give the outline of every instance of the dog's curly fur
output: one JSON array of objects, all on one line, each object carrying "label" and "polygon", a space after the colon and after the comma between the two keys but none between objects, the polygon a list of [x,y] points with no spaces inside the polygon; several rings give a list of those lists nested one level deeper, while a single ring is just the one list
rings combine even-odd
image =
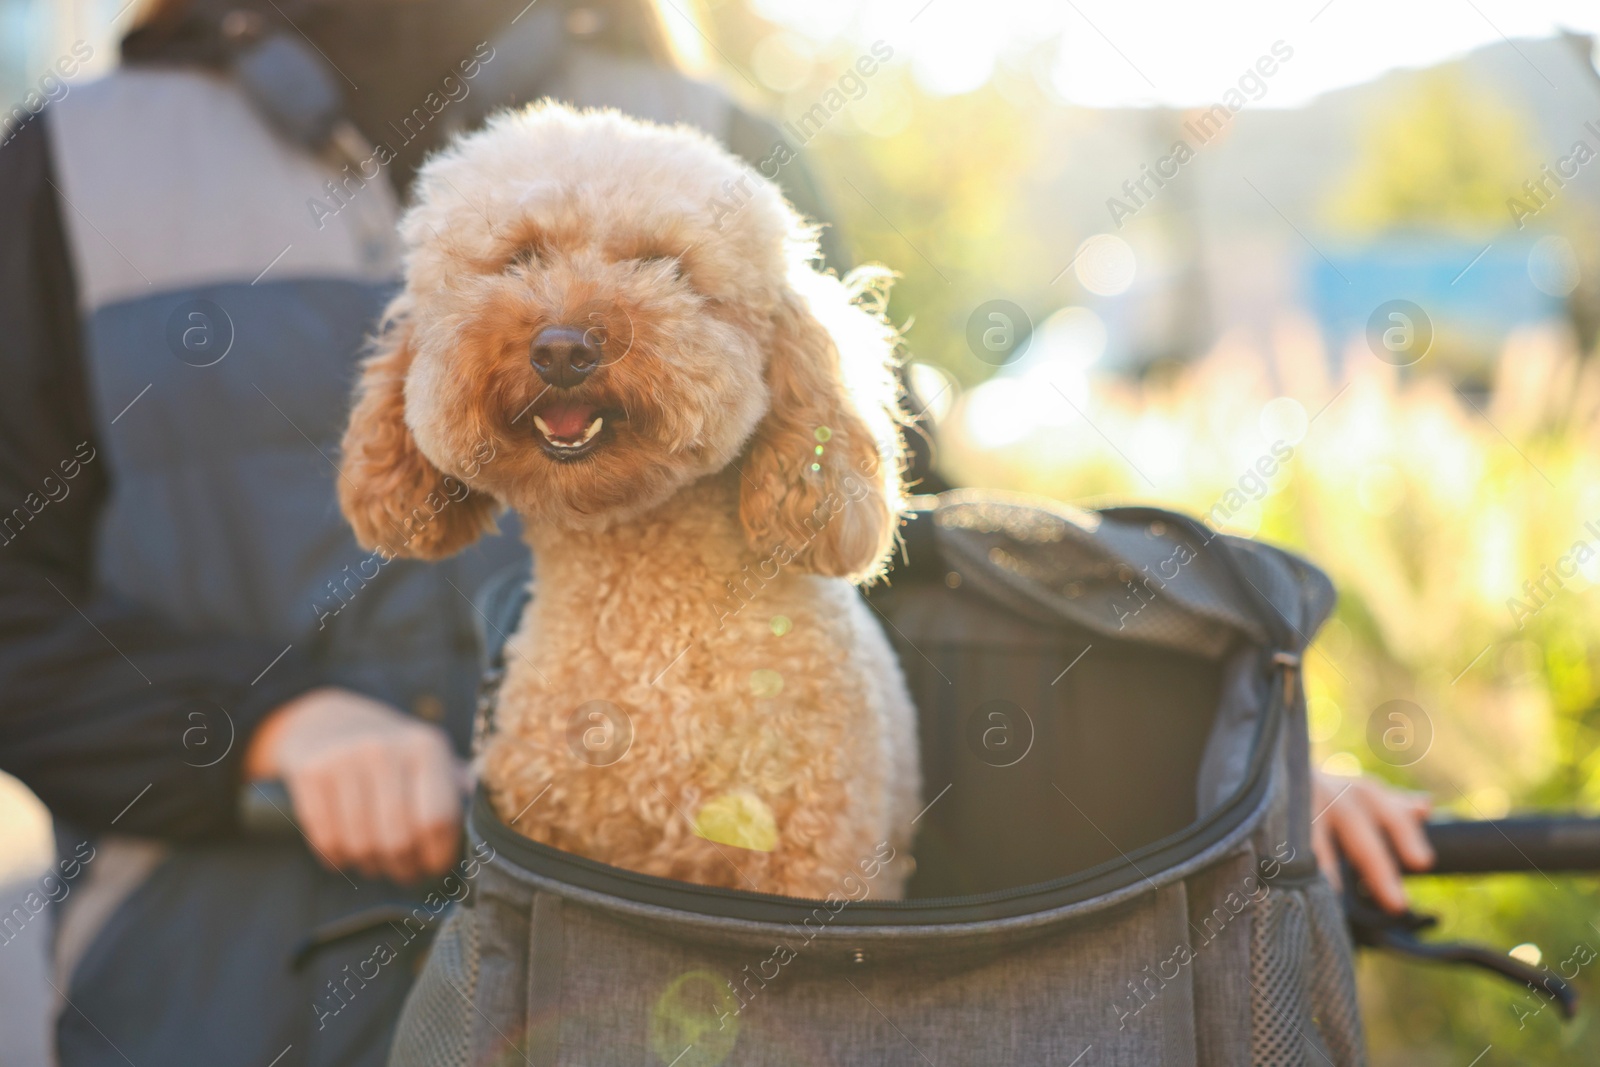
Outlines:
[{"label": "dog's curly fur", "polygon": [[[700,133],[548,104],[499,116],[425,165],[403,223],[407,281],[364,368],[343,448],[342,507],[363,546],[431,560],[457,551],[491,527],[501,504],[518,513],[535,558],[535,596],[510,644],[494,733],[483,750],[482,772],[498,813],[528,837],[611,864],[670,878],[805,897],[899,894],[906,865],[883,861],[906,850],[919,791],[914,716],[893,651],[851,583],[878,575],[889,552],[902,499],[892,331],[852,285],[814,270],[815,233],[769,184]],[[530,364],[530,341],[544,326],[592,328],[604,344],[602,365],[574,389],[547,389]],[[553,451],[532,418],[559,401],[605,415],[597,446],[576,457]]]}]

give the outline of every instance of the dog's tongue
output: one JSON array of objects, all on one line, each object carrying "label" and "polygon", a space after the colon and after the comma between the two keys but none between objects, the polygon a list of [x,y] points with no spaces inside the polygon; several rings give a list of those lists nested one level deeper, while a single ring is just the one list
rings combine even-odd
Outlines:
[{"label": "dog's tongue", "polygon": [[595,409],[590,405],[556,404],[545,408],[539,413],[548,429],[550,436],[565,439],[577,438],[581,436],[593,420]]}]

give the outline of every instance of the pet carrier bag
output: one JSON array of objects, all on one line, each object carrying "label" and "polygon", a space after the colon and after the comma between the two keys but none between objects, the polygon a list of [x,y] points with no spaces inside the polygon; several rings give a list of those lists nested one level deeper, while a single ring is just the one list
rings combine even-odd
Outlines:
[{"label": "pet carrier bag", "polygon": [[[869,864],[825,900],[802,900],[681,883],[610,867],[527,840],[504,825],[480,792],[470,816],[470,844],[493,857],[442,929],[409,1000],[390,1056],[393,1067],[529,1064],[533,1067],[777,1067],[781,1065],[1128,1065],[1347,1065],[1365,1062],[1347,935],[1336,897],[1318,873],[1310,847],[1309,782],[1301,655],[1334,601],[1328,579],[1301,559],[1264,545],[1216,534],[1180,515],[1144,508],[1087,512],[1033,499],[958,491],[916,501],[893,572],[871,594],[919,707],[924,791],[906,900],[863,899]],[[482,609],[495,634],[512,631],[525,596],[526,575],[486,591]]]}]

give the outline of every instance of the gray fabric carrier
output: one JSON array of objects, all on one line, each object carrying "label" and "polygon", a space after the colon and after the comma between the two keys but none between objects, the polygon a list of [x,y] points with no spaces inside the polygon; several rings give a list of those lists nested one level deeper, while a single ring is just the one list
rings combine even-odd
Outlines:
[{"label": "gray fabric carrier", "polygon": [[[1143,508],[1089,513],[1035,500],[959,492],[921,500],[906,528],[906,555],[871,599],[887,622],[919,711],[927,808],[917,817],[916,872],[905,901],[862,900],[851,886],[816,902],[698,886],[623,871],[534,843],[507,829],[480,795],[470,831],[485,864],[472,893],[446,923],[402,1015],[390,1067],[526,1063],[533,1066],[775,1067],[788,1064],[913,1065],[1352,1065],[1366,1062],[1346,934],[1338,904],[1310,853],[1308,755],[1298,657],[1332,606],[1333,588],[1313,566],[1271,547],[1213,534],[1185,517]],[[526,595],[525,574],[491,586],[480,603],[509,632]],[[492,716],[493,663],[483,713]]]}]

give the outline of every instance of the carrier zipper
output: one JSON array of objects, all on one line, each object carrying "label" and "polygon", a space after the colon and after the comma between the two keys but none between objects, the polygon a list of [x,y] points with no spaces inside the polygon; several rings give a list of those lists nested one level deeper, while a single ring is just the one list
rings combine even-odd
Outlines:
[{"label": "carrier zipper", "polygon": [[[953,925],[1019,916],[1092,898],[1145,879],[1139,868],[1154,864],[1165,869],[1192,857],[1233,831],[1255,810],[1269,780],[1268,772],[1286,709],[1282,690],[1274,689],[1252,741],[1251,764],[1243,782],[1226,803],[1188,828],[1129,853],[1126,860],[1116,860],[1049,882],[979,894],[898,901],[865,901],[849,906],[857,925]],[[544,877],[629,901],[708,916],[770,922],[797,922],[827,902],[679,882],[617,868],[535,842],[511,830],[496,815],[480,785],[471,816],[472,827],[510,862]]]},{"label": "carrier zipper", "polygon": [[1281,670],[1283,682],[1283,702],[1286,708],[1292,706],[1303,658],[1297,653],[1286,651],[1278,651],[1273,654],[1272,664]]}]

